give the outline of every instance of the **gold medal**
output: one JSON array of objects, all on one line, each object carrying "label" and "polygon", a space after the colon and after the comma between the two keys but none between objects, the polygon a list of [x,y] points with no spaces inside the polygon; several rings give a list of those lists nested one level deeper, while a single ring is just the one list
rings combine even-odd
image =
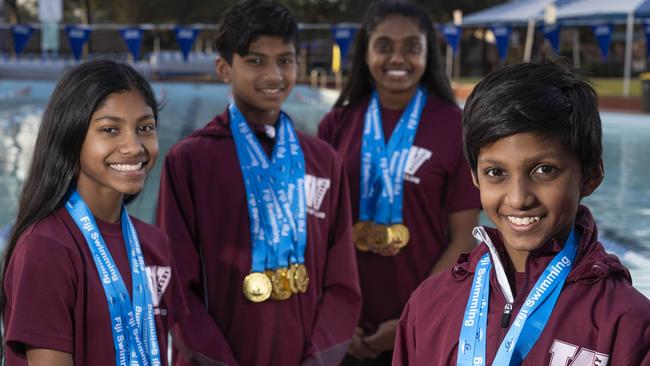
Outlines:
[{"label": "gold medal", "polygon": [[372,222],[366,221],[361,221],[356,223],[353,227],[353,240],[357,249],[361,251],[365,252],[369,250],[368,246],[368,242],[372,225]]},{"label": "gold medal", "polygon": [[307,269],[304,264],[292,264],[289,270],[289,278],[291,289],[294,293],[304,293],[308,290],[309,278]]},{"label": "gold medal", "polygon": [[288,274],[288,270],[285,266],[285,268],[280,268],[271,273],[272,290],[271,297],[275,300],[285,300],[291,297],[292,291],[290,284],[290,280]]},{"label": "gold medal", "polygon": [[377,224],[373,224],[371,230],[369,243],[371,247],[375,247],[373,251],[376,251],[389,245],[392,241],[392,237],[391,228],[385,225]]},{"label": "gold medal", "polygon": [[401,224],[392,224],[391,227],[392,239],[392,243],[396,248],[401,249],[405,247],[408,243],[410,239],[410,235],[409,230],[405,225]]},{"label": "gold medal", "polygon": [[268,277],[264,274],[259,272],[254,272],[247,275],[244,280],[243,287],[243,292],[247,299],[251,301],[256,303],[265,301],[271,296],[272,290],[272,284]]}]

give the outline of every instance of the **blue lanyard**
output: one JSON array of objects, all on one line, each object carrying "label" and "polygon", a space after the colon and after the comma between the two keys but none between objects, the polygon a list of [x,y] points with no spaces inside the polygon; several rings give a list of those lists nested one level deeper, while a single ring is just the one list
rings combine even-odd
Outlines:
[{"label": "blue lanyard", "polygon": [[274,269],[287,267],[290,261],[296,264],[304,264],[307,235],[307,224],[305,190],[305,165],[304,156],[291,121],[286,114],[281,113],[276,140],[270,161],[245,119],[234,103],[230,103],[229,109],[231,128],[246,189],[250,221],[252,248],[252,272],[262,272],[266,269]]},{"label": "blue lanyard", "polygon": [[386,145],[381,118],[378,95],[375,90],[372,95],[364,120],[361,154],[361,177],[359,221],[373,221],[380,224],[394,224],[403,222],[403,176],[408,156],[416,134],[417,129],[426,100],[426,94],[420,87],[407,106]]},{"label": "blue lanyard", "polygon": [[146,274],[146,270],[139,240],[134,227],[125,209],[121,210],[121,223],[131,270],[133,301],[132,302],[122,277],[108,249],[91,212],[77,191],[75,190],[66,204],[66,208],[86,240],[102,283],[107,300],[111,319],[114,348],[116,352],[116,365],[123,366],[131,365],[146,366],[159,366],[161,362],[155,324],[153,304]]},{"label": "blue lanyard", "polygon": [[[578,239],[573,228],[563,248],[552,260],[531,290],[499,348],[494,360],[493,365],[519,365],[531,350],[546,325],[561,292],[564,283],[573,265],[578,249]],[[485,365],[487,321],[489,296],[489,273],[490,269],[489,254],[485,253],[477,266],[469,298],[464,315],[459,341],[457,365]],[[480,299],[480,309],[477,313],[476,299]]]}]

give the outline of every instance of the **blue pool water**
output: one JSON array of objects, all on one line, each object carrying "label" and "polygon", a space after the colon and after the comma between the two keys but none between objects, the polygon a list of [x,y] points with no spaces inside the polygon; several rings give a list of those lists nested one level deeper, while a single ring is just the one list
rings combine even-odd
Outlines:
[{"label": "blue pool water", "polygon": [[[650,298],[650,198],[650,116],[615,113],[602,113],[605,172],[605,180],[598,190],[584,201],[592,210],[608,250],[617,254],[631,269],[635,286]],[[0,203],[0,239],[15,214],[21,182],[25,176],[41,115],[54,86],[53,82],[17,81],[1,80],[0,85]],[[160,114],[159,131],[161,154],[159,160],[149,178],[144,192],[129,207],[130,212],[149,222],[153,222],[162,157],[176,141],[207,122],[215,115],[223,111],[230,97],[227,86],[214,84],[168,83],[154,83],[153,87],[158,97],[164,101],[164,108]],[[315,133],[317,124],[333,103],[336,97],[334,92],[317,90],[298,85],[286,104],[286,110],[293,118],[299,128],[310,133]]]}]

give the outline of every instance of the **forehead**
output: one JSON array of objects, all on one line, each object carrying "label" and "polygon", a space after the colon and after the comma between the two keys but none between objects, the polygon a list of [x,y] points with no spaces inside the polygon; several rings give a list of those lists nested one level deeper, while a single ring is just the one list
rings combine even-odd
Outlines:
[{"label": "forehead", "polygon": [[420,29],[416,19],[399,15],[390,15],[379,22],[370,35],[370,39],[385,38],[393,40],[411,38],[425,38],[425,33]]},{"label": "forehead", "polygon": [[553,158],[565,160],[577,160],[577,158],[566,143],[558,136],[551,136],[546,134],[531,132],[519,133],[501,138],[480,148],[478,156],[478,163],[493,162],[499,162],[505,164],[515,164],[548,158]]},{"label": "forehead", "polygon": [[254,54],[271,56],[276,55],[280,55],[290,53],[295,54],[296,51],[294,43],[290,40],[286,40],[279,36],[275,36],[261,35],[248,45],[248,54]]},{"label": "forehead", "polygon": [[153,110],[151,106],[146,103],[140,92],[133,90],[111,93],[105,100],[93,113],[91,120],[107,116],[113,116],[126,118],[128,117],[139,118],[145,115],[153,115]]}]

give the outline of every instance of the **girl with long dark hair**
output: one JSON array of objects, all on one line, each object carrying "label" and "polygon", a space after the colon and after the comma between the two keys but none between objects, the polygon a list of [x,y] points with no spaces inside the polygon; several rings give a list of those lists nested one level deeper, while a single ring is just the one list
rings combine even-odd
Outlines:
[{"label": "girl with long dark hair", "polygon": [[142,190],[147,174],[154,165],[158,152],[157,130],[158,108],[154,93],[145,79],[129,66],[106,60],[83,63],[64,75],[58,83],[45,110],[38,134],[30,169],[23,186],[16,220],[3,261],[1,305],[7,365],[132,365],[135,359],[139,365],[166,364],[166,331],[185,305],[176,287],[169,285],[174,277],[169,240],[157,228],[127,215],[124,205]]},{"label": "girl with long dark hair", "polygon": [[346,83],[332,111],[325,116],[319,127],[319,137],[329,142],[343,157],[349,179],[354,221],[354,236],[364,304],[360,323],[349,347],[345,365],[390,365],[397,321],[412,291],[429,275],[449,267],[462,252],[469,251],[475,243],[470,233],[478,221],[480,201],[462,152],[461,115],[448,81],[442,70],[440,53],[430,18],[420,7],[408,1],[379,1],[372,4],[357,35],[351,67]]}]

